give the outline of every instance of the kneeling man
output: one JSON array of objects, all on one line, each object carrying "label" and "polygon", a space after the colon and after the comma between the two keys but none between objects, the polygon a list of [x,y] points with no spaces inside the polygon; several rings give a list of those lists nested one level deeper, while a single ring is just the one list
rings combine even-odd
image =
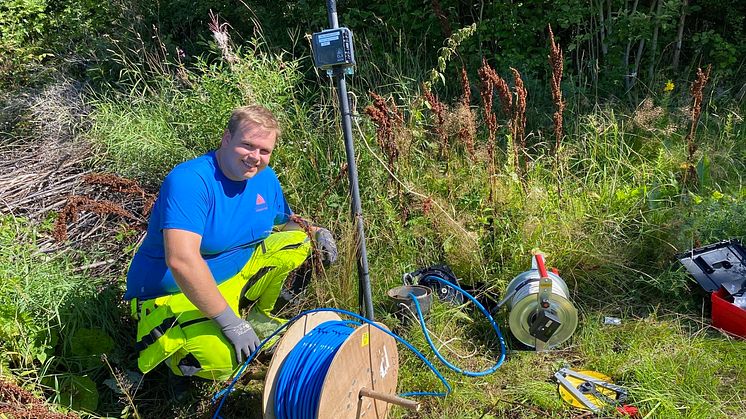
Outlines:
[{"label": "kneeling man", "polygon": [[[252,319],[275,319],[270,316],[288,273],[299,266],[311,253],[311,241],[298,224],[290,220],[291,212],[275,172],[268,165],[280,131],[278,121],[265,107],[256,105],[238,108],[232,114],[218,149],[178,165],[165,178],[152,211],[145,239],[135,255],[128,272],[125,298],[132,301],[133,314],[138,321],[136,349],[139,353],[138,366],[145,374],[164,360],[174,374],[221,380],[229,377],[236,367],[256,349],[260,341],[251,324]],[[331,232],[319,227],[310,227],[324,262],[333,263],[338,255]],[[240,314],[247,309],[249,313],[248,322]]]}]

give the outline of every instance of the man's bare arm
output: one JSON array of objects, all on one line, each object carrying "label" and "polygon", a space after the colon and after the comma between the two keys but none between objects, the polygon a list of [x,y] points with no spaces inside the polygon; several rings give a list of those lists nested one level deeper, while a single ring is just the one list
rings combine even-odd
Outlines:
[{"label": "man's bare arm", "polygon": [[228,305],[224,297],[220,294],[215,281],[207,265],[199,251],[201,236],[192,232],[176,229],[163,229],[166,263],[173,275],[177,284],[189,300],[205,315],[212,318],[221,313]]}]

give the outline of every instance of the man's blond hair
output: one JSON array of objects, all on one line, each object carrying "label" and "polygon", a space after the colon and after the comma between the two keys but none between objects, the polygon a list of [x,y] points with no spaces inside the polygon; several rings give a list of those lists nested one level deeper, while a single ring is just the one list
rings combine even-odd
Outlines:
[{"label": "man's blond hair", "polygon": [[236,108],[232,113],[228,123],[228,129],[231,135],[243,124],[247,124],[251,127],[259,127],[265,130],[274,132],[279,139],[281,133],[281,129],[278,121],[270,110],[261,105],[249,105]]}]

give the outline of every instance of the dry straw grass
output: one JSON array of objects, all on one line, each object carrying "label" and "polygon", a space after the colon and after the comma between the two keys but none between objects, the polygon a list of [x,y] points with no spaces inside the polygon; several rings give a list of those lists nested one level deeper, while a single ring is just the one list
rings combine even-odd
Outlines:
[{"label": "dry straw grass", "polygon": [[[123,249],[137,242],[155,197],[147,192],[133,181],[108,174],[91,174],[88,168],[94,155],[91,145],[84,141],[82,136],[89,126],[89,109],[83,99],[83,86],[78,83],[62,80],[43,89],[14,99],[14,112],[22,115],[29,132],[25,139],[0,145],[0,204],[4,213],[25,217],[35,222],[43,223],[55,220],[56,230],[49,235],[44,228],[37,241],[39,252],[47,253],[71,248],[93,250],[117,256],[103,264],[100,270],[119,269],[129,257]],[[111,218],[100,214],[115,214]]]}]

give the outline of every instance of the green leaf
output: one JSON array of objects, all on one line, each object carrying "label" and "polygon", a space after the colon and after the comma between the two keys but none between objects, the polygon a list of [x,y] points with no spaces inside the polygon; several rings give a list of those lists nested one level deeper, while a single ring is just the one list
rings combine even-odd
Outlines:
[{"label": "green leaf", "polygon": [[703,155],[698,162],[696,167],[699,185],[704,188],[708,188],[711,186],[710,159],[705,155]]},{"label": "green leaf", "polygon": [[99,396],[95,382],[86,376],[69,375],[62,383],[60,390],[60,404],[64,405],[74,410],[83,411],[94,412],[98,406]]},{"label": "green leaf", "polygon": [[79,328],[72,337],[72,354],[73,356],[82,358],[85,367],[94,367],[99,364],[101,355],[110,351],[114,348],[114,341],[107,333],[100,329]]}]

